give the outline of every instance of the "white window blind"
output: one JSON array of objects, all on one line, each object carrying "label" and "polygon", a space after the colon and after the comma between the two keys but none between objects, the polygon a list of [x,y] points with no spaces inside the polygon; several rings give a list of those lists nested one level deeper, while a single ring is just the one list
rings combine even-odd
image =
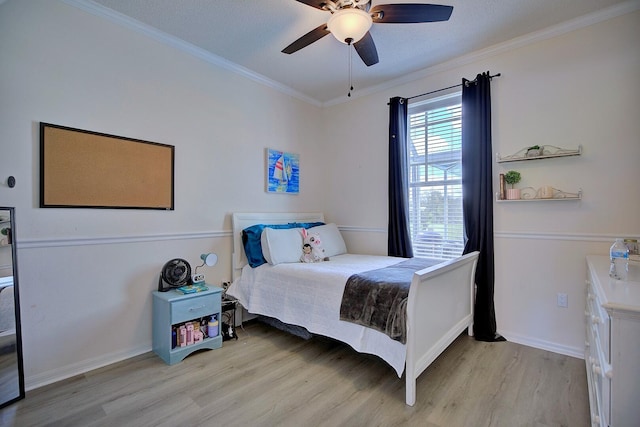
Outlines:
[{"label": "white window blind", "polygon": [[409,105],[408,143],[409,169],[409,207],[410,229],[414,256],[427,258],[450,259],[460,256],[464,247],[461,169],[461,137],[462,113],[460,93]]}]

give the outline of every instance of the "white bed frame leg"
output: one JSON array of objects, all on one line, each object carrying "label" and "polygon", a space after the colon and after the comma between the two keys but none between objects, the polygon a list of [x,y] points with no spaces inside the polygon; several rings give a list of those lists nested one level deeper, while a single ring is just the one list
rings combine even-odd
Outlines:
[{"label": "white bed frame leg", "polygon": [[470,303],[471,319],[468,328],[468,336],[474,336],[474,315],[475,305],[476,289],[477,285],[475,283],[475,272],[477,264],[477,258],[472,269],[471,280],[471,288]]},{"label": "white bed frame leg", "polygon": [[410,406],[414,406],[416,401],[416,379],[414,378],[410,378],[407,375],[405,387],[406,391],[406,405]]}]

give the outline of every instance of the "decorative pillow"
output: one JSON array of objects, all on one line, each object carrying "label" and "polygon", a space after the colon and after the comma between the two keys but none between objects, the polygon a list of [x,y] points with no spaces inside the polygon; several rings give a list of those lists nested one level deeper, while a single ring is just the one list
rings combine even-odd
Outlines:
[{"label": "decorative pillow", "polygon": [[254,268],[259,266],[267,262],[263,256],[261,244],[261,235],[264,228],[284,229],[291,228],[308,228],[325,224],[322,222],[313,222],[311,223],[298,223],[276,224],[266,225],[268,224],[258,224],[245,228],[242,233],[242,239],[245,252],[249,265]]},{"label": "decorative pillow", "polygon": [[323,225],[325,225],[325,223],[323,222],[317,222],[301,223],[295,222],[297,223],[291,223],[297,227],[302,228],[306,228],[306,229]]},{"label": "decorative pillow", "polygon": [[346,245],[340,232],[336,224],[334,223],[312,227],[313,232],[319,234],[323,245],[325,256],[330,257],[347,253]]},{"label": "decorative pillow", "polygon": [[262,233],[261,238],[261,244],[264,257],[269,264],[276,265],[282,263],[289,263],[298,262],[302,254],[302,228],[279,229],[269,228],[265,228]]}]

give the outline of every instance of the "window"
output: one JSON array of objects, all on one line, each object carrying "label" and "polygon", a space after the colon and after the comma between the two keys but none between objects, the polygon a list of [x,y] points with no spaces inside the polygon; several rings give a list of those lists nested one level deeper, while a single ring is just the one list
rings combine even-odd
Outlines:
[{"label": "window", "polygon": [[414,256],[427,258],[450,259],[461,256],[464,246],[463,215],[462,209],[461,150],[461,133],[462,119],[461,94],[457,93],[409,105],[408,142],[409,170],[409,209],[410,231]]}]

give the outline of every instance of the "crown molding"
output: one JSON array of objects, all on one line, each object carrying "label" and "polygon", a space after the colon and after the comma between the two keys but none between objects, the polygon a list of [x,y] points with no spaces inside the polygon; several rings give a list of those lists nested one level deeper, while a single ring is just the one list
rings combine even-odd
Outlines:
[{"label": "crown molding", "polygon": [[435,74],[447,71],[492,57],[496,55],[568,33],[598,23],[639,10],[640,6],[640,0],[631,0],[626,2],[595,12],[531,33],[470,53],[406,75],[396,79],[390,80],[381,84],[360,90],[353,94],[351,98],[346,101],[343,97],[322,103],[322,107],[326,107],[344,103],[356,99],[429,77]]},{"label": "crown molding", "polygon": [[434,74],[446,71],[475,62],[518,48],[554,37],[626,14],[640,9],[640,0],[631,0],[567,21],[563,23],[470,53],[386,82],[381,84],[360,90],[347,100],[342,97],[325,102],[321,102],[287,86],[262,75],[158,30],[129,17],[109,9],[90,0],[62,0],[64,3],[142,34],[162,43],[185,52],[211,64],[237,74],[289,96],[319,107],[329,107],[367,96],[398,86],[426,78]]},{"label": "crown molding", "polygon": [[93,15],[106,19],[111,22],[149,37],[163,44],[185,52],[208,63],[239,75],[287,95],[318,107],[322,106],[320,102],[302,93],[269,78],[209,52],[183,40],[160,31],[139,21],[96,3],[91,0],[62,0],[63,2]]}]

